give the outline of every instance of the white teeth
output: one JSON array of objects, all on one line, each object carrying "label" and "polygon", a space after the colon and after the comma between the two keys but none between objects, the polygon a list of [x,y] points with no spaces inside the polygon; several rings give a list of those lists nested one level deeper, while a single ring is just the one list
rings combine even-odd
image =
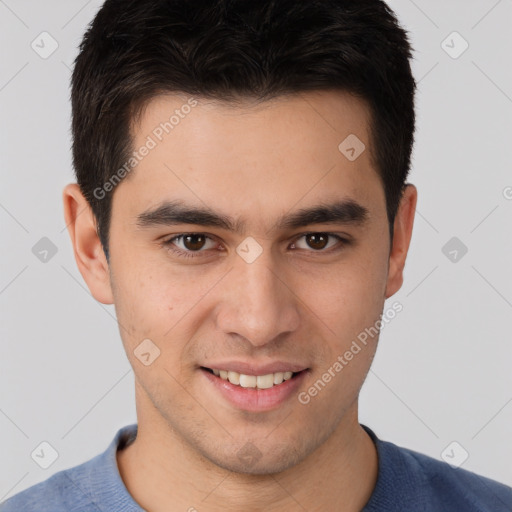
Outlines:
[{"label": "white teeth", "polygon": [[228,378],[229,382],[233,384],[238,385],[240,384],[240,374],[236,372],[232,371],[229,371],[228,374]]},{"label": "white teeth", "polygon": [[241,387],[248,388],[255,388],[257,384],[257,377],[255,376],[240,374],[239,377],[239,384]]},{"label": "white teeth", "polygon": [[267,389],[273,387],[274,383],[273,384],[273,379],[274,375],[272,374],[266,374],[268,375],[258,376],[257,379],[257,387],[261,389]]},{"label": "white teeth", "polygon": [[280,385],[285,381],[291,379],[293,375],[293,372],[279,372],[257,376],[243,374],[233,371],[229,371],[216,369],[212,369],[214,375],[218,376],[224,380],[228,380],[232,384],[247,388],[269,389],[275,385]]},{"label": "white teeth", "polygon": [[283,380],[284,373],[282,372],[277,372],[274,374],[273,383],[273,384],[277,385],[282,383],[284,379]]}]

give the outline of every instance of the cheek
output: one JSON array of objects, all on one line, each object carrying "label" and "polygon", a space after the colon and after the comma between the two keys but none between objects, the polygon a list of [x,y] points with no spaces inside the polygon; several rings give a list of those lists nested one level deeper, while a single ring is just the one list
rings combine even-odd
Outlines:
[{"label": "cheek", "polygon": [[111,266],[112,270],[111,274],[116,312],[123,341],[128,348],[132,348],[146,338],[159,338],[172,327],[172,317],[177,301],[176,290],[168,284],[158,272],[158,267],[152,268],[146,263],[142,265],[136,263],[145,260],[128,257],[114,258],[113,254]]},{"label": "cheek", "polygon": [[146,244],[138,246],[137,242],[126,243],[129,238],[127,233],[118,234],[116,241],[112,234],[112,246],[116,248],[116,252],[112,252],[112,276],[114,283],[114,293],[116,297],[116,310],[119,306],[119,313],[133,326],[135,331],[156,330],[162,329],[160,322],[169,324],[172,320],[172,316],[182,297],[183,290],[181,286],[169,271],[161,257],[160,250],[154,251],[147,251]]},{"label": "cheek", "polygon": [[181,365],[186,363],[188,353],[193,347],[193,343],[189,343],[199,326],[208,320],[207,301],[200,299],[208,293],[217,282],[219,276],[214,273],[199,274],[196,267],[174,269],[161,260],[157,261],[147,256],[137,260],[144,263],[136,265],[136,258],[121,258],[115,261],[114,285],[115,306],[122,339],[126,351],[136,366],[140,364],[133,359],[134,351],[143,340],[150,339],[160,349],[159,363],[180,372]]},{"label": "cheek", "polygon": [[333,265],[328,271],[321,271],[314,274],[302,273],[296,282],[296,289],[305,291],[299,294],[304,301],[315,314],[343,340],[348,334],[353,335],[370,324],[374,323],[376,319],[382,312],[383,307],[387,273],[387,262],[385,256],[378,258],[374,255],[369,257],[362,256],[348,264]]}]

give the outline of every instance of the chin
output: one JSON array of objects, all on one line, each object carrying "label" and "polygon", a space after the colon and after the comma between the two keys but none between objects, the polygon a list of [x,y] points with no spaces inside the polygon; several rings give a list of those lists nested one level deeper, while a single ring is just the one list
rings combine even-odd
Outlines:
[{"label": "chin", "polygon": [[[263,441],[253,443],[247,442],[234,452],[231,450],[213,454],[204,450],[201,450],[203,456],[217,466],[233,473],[252,475],[267,475],[280,473],[296,465],[308,455],[297,451],[297,447],[293,447],[289,444],[278,446],[274,446],[268,443],[264,446]],[[263,449],[258,449],[258,446],[263,446]]]},{"label": "chin", "polygon": [[287,457],[277,459],[273,456],[271,461],[263,457],[258,461],[252,464],[250,463],[242,462],[235,457],[229,460],[223,459],[216,460],[210,459],[213,463],[222,468],[233,473],[259,476],[275,474],[278,474],[296,465],[297,461],[288,459]]}]

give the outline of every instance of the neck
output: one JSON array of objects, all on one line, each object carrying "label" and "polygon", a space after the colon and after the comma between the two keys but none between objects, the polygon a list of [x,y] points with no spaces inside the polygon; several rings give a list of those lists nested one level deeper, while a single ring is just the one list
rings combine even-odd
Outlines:
[{"label": "neck", "polygon": [[311,454],[294,466],[280,473],[259,475],[232,472],[218,466],[201,455],[181,439],[178,435],[155,410],[150,414],[142,414],[138,407],[138,431],[136,441],[116,454],[121,476],[129,492],[142,508],[152,512],[182,510],[203,512],[232,511],[302,511],[339,510],[345,512],[360,511],[369,499],[376,483],[378,466],[376,449],[372,440],[357,421],[357,401],[347,412],[331,436]]}]

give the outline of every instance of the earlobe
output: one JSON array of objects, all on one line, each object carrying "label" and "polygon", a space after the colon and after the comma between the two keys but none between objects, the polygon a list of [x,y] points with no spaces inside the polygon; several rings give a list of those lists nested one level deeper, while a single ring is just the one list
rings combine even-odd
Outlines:
[{"label": "earlobe", "polygon": [[67,184],[63,191],[63,202],[65,222],[70,236],[77,266],[91,293],[98,301],[104,304],[113,304],[113,296],[110,281],[110,270],[99,238],[97,234],[95,217],[89,204],[81,192],[77,183]]},{"label": "earlobe", "polygon": [[415,214],[417,201],[417,190],[414,185],[408,184],[404,189],[400,203],[394,222],[394,233],[389,260],[388,275],[385,296],[386,299],[392,296],[401,288],[403,281],[403,271],[412,235]]}]

